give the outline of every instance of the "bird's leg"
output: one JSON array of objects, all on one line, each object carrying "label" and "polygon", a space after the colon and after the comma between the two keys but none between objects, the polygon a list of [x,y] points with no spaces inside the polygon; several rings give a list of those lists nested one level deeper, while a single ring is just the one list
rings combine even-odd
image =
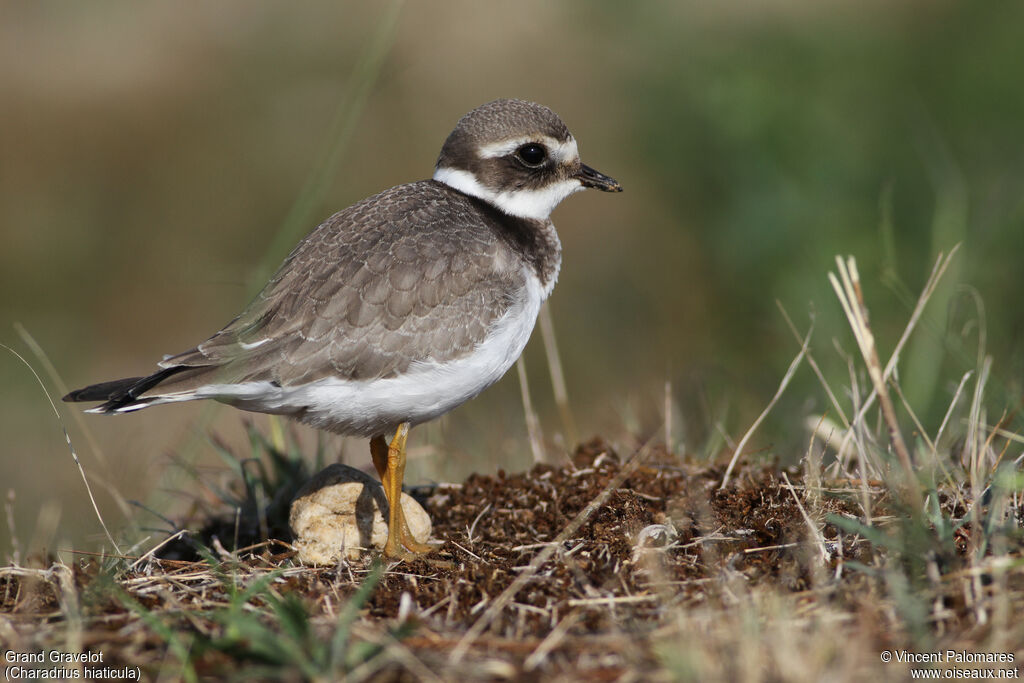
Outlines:
[{"label": "bird's leg", "polygon": [[381,479],[389,505],[388,535],[384,550],[386,556],[408,559],[415,554],[428,552],[433,549],[430,545],[417,541],[409,530],[401,503],[402,487],[406,462],[406,441],[410,426],[409,423],[402,423],[397,429],[394,437],[385,450],[383,437],[375,437],[371,442],[371,454]]},{"label": "bird's leg", "polygon": [[386,495],[388,491],[387,477],[388,477],[387,461],[388,451],[388,445],[383,435],[377,435],[372,438],[370,444],[371,457],[376,470],[380,479]]}]

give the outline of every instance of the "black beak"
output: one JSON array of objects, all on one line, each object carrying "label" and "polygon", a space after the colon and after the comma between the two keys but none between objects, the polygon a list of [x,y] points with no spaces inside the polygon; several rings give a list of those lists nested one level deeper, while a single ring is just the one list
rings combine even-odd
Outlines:
[{"label": "black beak", "polygon": [[608,192],[621,192],[623,188],[616,180],[599,172],[588,166],[581,164],[579,171],[575,174],[575,178],[579,179],[583,187],[588,188],[594,188]]}]

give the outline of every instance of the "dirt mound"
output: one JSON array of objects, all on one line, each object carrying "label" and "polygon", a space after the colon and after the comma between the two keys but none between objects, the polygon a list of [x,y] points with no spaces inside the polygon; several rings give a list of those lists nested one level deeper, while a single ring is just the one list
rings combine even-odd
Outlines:
[{"label": "dirt mound", "polygon": [[[207,525],[205,559],[149,558],[122,566],[113,576],[96,560],[0,574],[0,610],[15,648],[37,648],[60,640],[70,621],[62,618],[70,590],[81,594],[90,648],[103,648],[110,663],[156,670],[167,656],[166,633],[178,634],[178,652],[197,675],[237,674],[240,663],[274,664],[275,676],[297,666],[309,677],[338,675],[338,658],[322,649],[340,642],[356,654],[347,672],[355,679],[461,678],[466,680],[648,677],[688,671],[695,652],[718,652],[698,664],[726,680],[742,674],[744,663],[729,656],[750,624],[771,623],[750,655],[774,660],[776,668],[799,656],[800,642],[811,643],[822,658],[802,670],[811,677],[841,664],[854,672],[874,660],[862,655],[906,638],[876,624],[893,621],[891,607],[881,607],[883,584],[842,566],[855,560],[862,567],[878,566],[879,545],[829,522],[862,516],[864,496],[870,493],[875,515],[884,515],[886,489],[844,482],[807,492],[801,474],[765,465],[739,465],[729,486],[721,488],[722,466],[683,460],[656,447],[622,457],[598,438],[580,447],[564,466],[540,465],[519,474],[473,475],[460,484],[443,484],[416,491],[433,519],[434,537],[444,544],[427,556],[382,567],[368,554],[354,562],[318,568],[295,565],[286,541],[255,536],[241,524],[215,520]],[[951,627],[968,611],[964,604],[949,601],[944,611]],[[230,553],[219,539],[230,532],[251,547]],[[859,648],[833,650],[819,645],[860,637]],[[771,645],[776,623],[790,629],[781,645]],[[786,621],[795,604],[815,618]],[[678,663],[681,643],[691,643],[696,632],[700,639]],[[295,652],[314,652],[300,667]]]}]

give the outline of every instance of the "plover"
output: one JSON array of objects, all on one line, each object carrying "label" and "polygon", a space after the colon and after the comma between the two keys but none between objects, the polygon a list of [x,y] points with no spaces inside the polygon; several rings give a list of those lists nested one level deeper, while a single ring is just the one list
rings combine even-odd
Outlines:
[{"label": "plover", "polygon": [[154,374],[94,384],[67,394],[64,401],[104,401],[90,413],[125,413],[160,404],[210,398],[245,410],[290,416],[315,427],[343,434],[370,437],[371,455],[389,502],[386,555],[399,558],[431,549],[410,535],[400,503],[405,464],[405,444],[410,427],[434,419],[467,401],[498,380],[520,356],[530,336],[541,305],[555,285],[561,263],[561,245],[549,215],[561,200],[584,188],[621,192],[618,182],[581,163],[575,139],[558,116],[547,107],[513,98],[486,103],[462,117],[443,145],[432,179],[394,187],[332,215],[301,241],[253,302],[224,328],[191,350],[163,358]]}]

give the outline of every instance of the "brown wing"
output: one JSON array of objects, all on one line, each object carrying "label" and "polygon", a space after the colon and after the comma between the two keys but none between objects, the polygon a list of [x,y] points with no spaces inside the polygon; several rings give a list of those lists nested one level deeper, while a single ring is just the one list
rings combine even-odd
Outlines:
[{"label": "brown wing", "polygon": [[[190,366],[209,370],[183,373],[181,383],[192,386],[213,382],[274,381],[283,386],[305,383],[329,376],[357,380],[394,376],[418,361],[449,361],[467,353],[486,336],[490,324],[507,310],[515,290],[521,286],[521,263],[494,233],[470,199],[438,183],[428,181],[395,187],[334,215],[305,238],[246,311],[197,348],[163,360],[162,367]],[[171,378],[152,392],[186,390]]]}]

